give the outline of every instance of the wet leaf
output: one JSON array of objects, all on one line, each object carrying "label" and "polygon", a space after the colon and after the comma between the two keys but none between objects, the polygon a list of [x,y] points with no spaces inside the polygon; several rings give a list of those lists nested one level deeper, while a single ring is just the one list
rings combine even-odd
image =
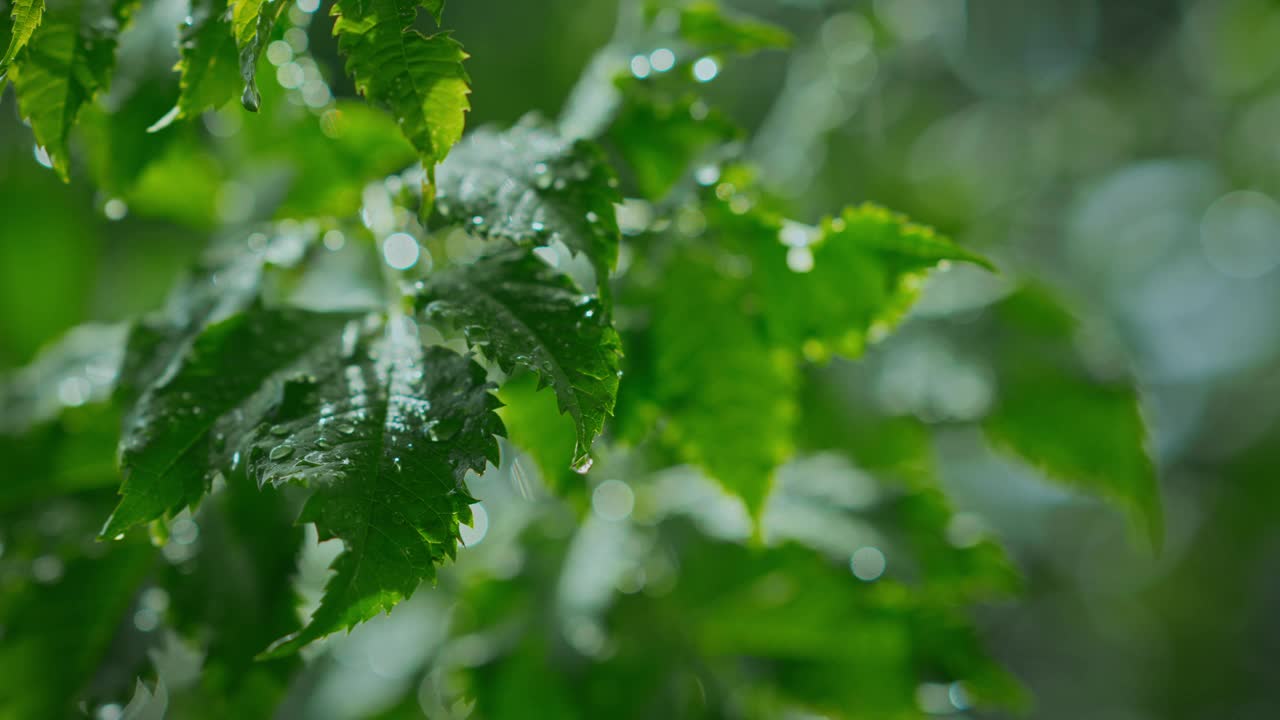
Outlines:
[{"label": "wet leaf", "polygon": [[620,342],[607,311],[595,297],[583,293],[573,282],[525,249],[515,249],[431,274],[424,280],[416,301],[425,318],[462,329],[470,344],[509,373],[522,366],[537,372],[540,386],[551,386],[556,394],[560,411],[573,417],[577,438],[573,461],[576,467],[588,462],[590,447],[612,411],[619,383]]}]

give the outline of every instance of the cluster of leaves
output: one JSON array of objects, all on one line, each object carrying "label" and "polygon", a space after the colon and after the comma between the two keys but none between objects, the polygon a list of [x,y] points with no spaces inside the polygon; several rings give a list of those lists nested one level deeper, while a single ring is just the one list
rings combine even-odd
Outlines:
[{"label": "cluster of leaves", "polygon": [[[642,38],[620,38],[577,95],[606,101],[569,108],[558,123],[531,116],[505,131],[483,127],[461,138],[468,88],[457,41],[413,30],[418,4],[338,0],[334,28],[356,89],[393,118],[423,164],[365,187],[363,214],[280,222],[218,243],[159,311],[124,328],[87,328],[72,334],[2,386],[0,440],[12,472],[0,495],[7,536],[0,583],[3,685],[0,717],[57,717],[82,700],[100,702],[127,686],[145,664],[139,633],[162,622],[202,649],[201,681],[164,703],[211,717],[258,716],[281,701],[304,645],[392,610],[458,552],[462,526],[474,523],[468,478],[502,462],[499,439],[507,435],[533,459],[545,484],[581,508],[599,436],[643,478],[672,467],[694,467],[747,512],[745,532],[710,538],[674,513],[658,514],[649,541],[678,560],[674,592],[623,598],[607,611],[621,643],[607,657],[579,651],[566,672],[592,691],[531,680],[537,668],[575,654],[540,621],[564,568],[537,562],[497,600],[492,580],[451,588],[475,614],[456,633],[523,627],[483,661],[459,664],[484,716],[594,717],[621,706],[640,716],[726,711],[748,698],[764,715],[795,706],[848,716],[915,717],[920,682],[962,682],[975,703],[1018,705],[1018,687],[984,654],[964,607],[1017,587],[1004,555],[990,542],[947,542],[951,512],[933,477],[924,425],[843,403],[827,372],[833,357],[856,358],[901,323],[931,272],[961,262],[994,271],[989,260],[874,204],[854,205],[812,226],[790,219],[737,156],[741,131],[702,98],[691,60],[784,47],[790,39],[780,28],[724,14],[708,2],[651,7],[647,18],[676,17]],[[989,308],[990,353],[999,360],[1000,400],[983,425],[995,440],[1066,482],[1118,498],[1158,534],[1158,503],[1133,389],[1097,383],[1074,351],[1071,320],[1042,290],[1022,289]],[[57,173],[67,175],[70,125],[110,79],[115,38],[134,4],[19,0],[3,70],[13,78],[22,112]],[[235,100],[256,111],[263,101],[255,69],[287,2],[196,2],[182,34],[179,101],[157,129]],[[769,519],[785,503],[845,524],[858,513],[827,496],[786,490],[778,472],[793,457],[831,451],[876,474],[887,490],[873,520],[912,557],[884,581],[862,585],[848,574],[849,548]],[[299,621],[290,576],[303,542],[300,524],[342,545],[318,605]],[[644,78],[606,60],[651,47],[658,37],[679,62]],[[529,530],[523,541],[552,559],[570,553],[564,541]],[[1056,425],[1082,422],[1095,433],[1087,446],[1055,435]],[[281,216],[306,217],[323,202],[285,199]],[[392,262],[392,238],[435,262]],[[422,3],[438,24],[444,3]],[[346,179],[363,185],[377,163]]]}]

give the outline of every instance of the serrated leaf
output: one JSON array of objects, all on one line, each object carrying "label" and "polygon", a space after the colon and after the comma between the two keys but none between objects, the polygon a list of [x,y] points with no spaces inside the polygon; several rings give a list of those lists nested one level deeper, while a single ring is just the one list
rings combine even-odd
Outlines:
[{"label": "serrated leaf", "polygon": [[321,539],[339,538],[345,543],[318,609],[304,629],[278,641],[266,654],[276,657],[293,651],[311,641],[369,619],[410,596],[422,581],[434,578],[435,566],[456,553],[460,522],[470,522],[470,498],[463,481],[466,473],[499,461],[496,437],[504,433],[484,370],[469,358],[437,345],[425,349],[404,324],[393,321],[385,328],[349,329],[343,352],[336,348],[308,368],[308,375],[288,384],[271,418],[273,426],[255,431],[247,441],[248,472],[261,483],[305,482],[315,489],[299,520],[314,523]]},{"label": "serrated leaf", "polygon": [[1018,291],[993,307],[997,327],[994,343],[999,389],[996,404],[982,426],[994,444],[1012,451],[1043,470],[1049,478],[1113,500],[1128,512],[1135,525],[1144,529],[1153,546],[1159,549],[1163,538],[1163,516],[1155,470],[1147,450],[1148,435],[1141,411],[1138,394],[1130,380],[1096,378],[1087,371],[1074,346],[1076,320],[1045,290],[1032,286]]},{"label": "serrated leaf", "polygon": [[11,15],[12,22],[9,41],[5,54],[0,59],[0,91],[3,91],[3,82],[9,66],[18,54],[26,45],[41,21],[45,7],[45,0],[13,0]]},{"label": "serrated leaf", "polygon": [[859,356],[867,343],[883,336],[903,318],[918,297],[926,275],[946,261],[964,261],[990,268],[990,262],[926,228],[910,222],[906,218],[870,204],[845,209],[839,217],[824,220],[811,244],[788,248],[783,241],[783,221],[767,212],[732,213],[733,198],[713,209],[710,221],[727,237],[731,247],[741,247],[753,260],[752,282],[756,285],[772,339],[783,346],[803,351],[811,360],[822,360],[834,353],[850,357]]},{"label": "serrated leaf", "polygon": [[[306,352],[337,337],[351,316],[343,313],[313,313],[302,311],[271,311],[254,308],[207,327],[179,356],[158,382],[146,388],[131,413],[121,440],[121,464],[126,476],[121,489],[121,501],[102,531],[104,538],[116,535],[142,523],[173,515],[198,501],[208,488],[218,459],[226,455],[225,434],[253,418],[231,416],[237,410],[243,416],[248,404],[273,376],[298,362]],[[218,426],[225,416],[230,427]]]},{"label": "serrated leaf", "polygon": [[686,41],[709,52],[726,51],[746,53],[767,49],[780,49],[790,47],[793,41],[791,34],[783,28],[757,20],[730,14],[718,7],[717,3],[707,0],[699,0],[679,9],[679,34]]},{"label": "serrated leaf", "polygon": [[619,241],[614,204],[620,201],[614,177],[600,149],[589,141],[566,141],[551,126],[534,116],[527,116],[505,133],[484,127],[470,134],[439,168],[438,212],[446,218],[486,237],[506,239],[521,244],[547,244],[559,240],[576,253],[585,254],[595,269],[598,283],[605,288],[610,270],[616,265]]},{"label": "serrated leaf", "polygon": [[291,0],[234,0],[230,5],[231,23],[239,56],[240,73],[244,83],[242,103],[246,109],[256,112],[261,105],[261,96],[256,84],[256,74],[258,61],[269,41],[276,22]]},{"label": "serrated leaf", "polygon": [[194,116],[206,110],[219,108],[232,99],[241,86],[235,36],[227,15],[228,8],[226,0],[195,0],[192,7],[191,23],[181,26],[179,44],[180,58],[176,68],[180,73],[180,89],[178,102],[173,112],[158,121],[149,129],[153,132],[163,128],[176,119]]},{"label": "serrated leaf", "polygon": [[718,273],[710,264],[690,257],[668,268],[665,289],[655,300],[651,332],[654,393],[668,420],[667,435],[685,461],[699,465],[731,492],[743,499],[753,516],[758,516],[770,491],[775,469],[792,454],[792,430],[796,417],[794,397],[797,382],[795,361],[789,354],[771,349],[758,329],[758,321],[750,315],[739,283]]},{"label": "serrated leaf", "polygon": [[22,116],[30,123],[38,144],[47,152],[54,169],[63,180],[69,179],[68,138],[80,110],[100,92],[108,87],[114,66],[117,38],[135,6],[131,0],[66,0],[49,6],[42,23],[35,30],[11,70]]},{"label": "serrated leaf", "polygon": [[[334,32],[339,38],[339,48],[347,57],[346,68],[358,91],[372,103],[387,109],[393,114],[402,132],[416,148],[430,179],[435,167],[461,137],[469,104],[469,79],[463,67],[467,55],[447,31],[428,36],[410,28],[419,7],[413,0],[340,0],[332,9],[336,17]],[[432,2],[428,8],[437,16],[443,4]]]},{"label": "serrated leaf", "polygon": [[509,373],[520,365],[536,372],[542,385],[550,385],[557,395],[559,410],[572,416],[576,430],[575,467],[588,464],[590,447],[613,409],[619,382],[620,341],[607,312],[596,298],[585,294],[567,277],[557,272],[526,249],[518,248],[480,259],[470,265],[459,265],[429,274],[418,291],[417,303],[425,318],[463,329],[469,343]]}]

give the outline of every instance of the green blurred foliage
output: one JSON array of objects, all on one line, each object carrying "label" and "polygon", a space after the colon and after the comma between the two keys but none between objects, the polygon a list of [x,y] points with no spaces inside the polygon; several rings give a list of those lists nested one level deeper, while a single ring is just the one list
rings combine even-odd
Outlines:
[{"label": "green blurred foliage", "polygon": [[[471,55],[470,126],[511,125],[529,112],[589,120],[619,169],[624,239],[616,297],[626,368],[609,441],[589,476],[570,472],[575,427],[529,374],[502,387],[509,459],[470,484],[481,504],[455,564],[397,609],[294,658],[254,663],[251,656],[295,626],[293,586],[312,610],[336,549],[288,524],[302,504],[292,487],[243,504],[245,485],[219,490],[155,541],[92,542],[111,507],[118,411],[53,369],[0,395],[4,421],[35,425],[23,436],[0,432],[0,618],[0,676],[25,692],[0,699],[0,718],[79,716],[72,696],[103,718],[122,711],[141,676],[175,717],[382,717],[806,717],[829,710],[850,717],[994,717],[1029,709],[1039,718],[1272,718],[1277,712],[1276,462],[1280,205],[1280,7],[1268,0],[1139,0],[1135,2],[742,1],[721,17],[706,3],[459,3],[442,16]],[[81,322],[116,323],[161,307],[172,281],[222,235],[239,244],[266,221],[322,218],[313,235],[341,259],[373,244],[349,219],[422,179],[406,169],[416,156],[391,117],[358,101],[323,6],[285,11],[257,65],[261,112],[239,108],[240,67],[226,67],[185,106],[174,65],[185,3],[144,3],[121,38],[110,90],[82,107],[69,138],[52,119],[22,124],[13,90],[0,91],[0,365],[15,369]],[[961,264],[904,289],[890,281],[913,270],[909,257],[839,273],[840,233],[823,217],[864,200],[902,211],[994,260],[999,277]],[[272,275],[271,287],[365,297],[316,269]],[[477,240],[443,233],[422,242],[437,264],[475,257]],[[1163,550],[1129,537],[1123,519],[1069,488],[1111,495]],[[736,480],[744,507],[683,461]],[[600,83],[570,92],[601,47]],[[861,548],[881,552],[883,576],[858,567]],[[673,69],[654,72],[657,48],[674,50]],[[829,328],[809,307],[844,310]],[[875,326],[895,288],[911,291]],[[713,60],[713,79],[694,81],[700,59]],[[177,104],[186,117],[148,133]],[[181,654],[195,655],[202,672],[182,674]],[[796,247],[773,241],[788,227],[800,232]],[[73,77],[98,84],[105,63]],[[749,180],[725,160],[754,164]],[[396,223],[415,208],[395,200]],[[70,174],[61,183],[42,158]]]}]

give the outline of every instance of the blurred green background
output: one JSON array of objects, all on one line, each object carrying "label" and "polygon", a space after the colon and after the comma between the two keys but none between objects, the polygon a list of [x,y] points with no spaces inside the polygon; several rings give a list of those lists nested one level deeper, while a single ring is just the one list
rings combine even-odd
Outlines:
[{"label": "blurred green background", "polygon": [[[845,204],[868,199],[906,213],[1009,265],[1046,280],[1076,301],[1100,361],[1130,365],[1141,383],[1169,526],[1163,551],[1154,559],[1127,535],[1121,518],[1101,506],[1043,484],[1031,470],[991,455],[969,430],[947,428],[944,421],[977,415],[990,403],[991,372],[964,337],[964,307],[995,281],[964,272],[934,287],[904,330],[843,371],[869,378],[873,401],[885,409],[940,424],[934,439],[943,480],[967,517],[992,529],[1028,579],[1025,597],[976,610],[991,651],[1035,693],[1034,718],[1271,720],[1280,709],[1280,311],[1280,2],[1267,0],[877,0],[860,2],[739,0],[731,5],[789,28],[798,38],[793,54],[765,52],[726,67],[706,92],[752,134],[747,149],[765,185],[811,222]],[[324,178],[344,172],[386,173],[404,161],[392,141],[383,168],[369,159],[305,166],[308,135],[288,125],[309,112],[303,75],[318,72],[338,98],[350,96],[321,7],[307,33],[286,40],[315,59],[301,66],[280,50],[272,60],[289,90],[263,88],[281,110],[256,118],[234,108],[151,135],[138,132],[165,113],[176,94],[174,35],[184,7],[163,1],[143,11],[122,42],[120,72],[104,105],[117,113],[88,112],[70,185],[43,166],[9,92],[0,99],[0,368],[17,367],[78,322],[119,320],[159,306],[170,284],[220,226],[270,217],[282,204],[330,209],[355,200],[324,195]],[[469,51],[473,91],[469,126],[509,124],[532,108],[554,118],[592,55],[614,35],[613,2],[455,0],[445,18]],[[357,631],[318,676],[330,685],[301,716],[357,718],[378,705],[389,681],[370,660],[397,650],[409,657],[435,641],[407,608]],[[495,499],[487,539],[462,553],[458,567],[502,562],[522,522]],[[498,498],[503,481],[487,479],[473,494]],[[433,595],[421,592],[410,605],[430,617]],[[939,714],[960,716],[959,706],[928,706]]]}]

